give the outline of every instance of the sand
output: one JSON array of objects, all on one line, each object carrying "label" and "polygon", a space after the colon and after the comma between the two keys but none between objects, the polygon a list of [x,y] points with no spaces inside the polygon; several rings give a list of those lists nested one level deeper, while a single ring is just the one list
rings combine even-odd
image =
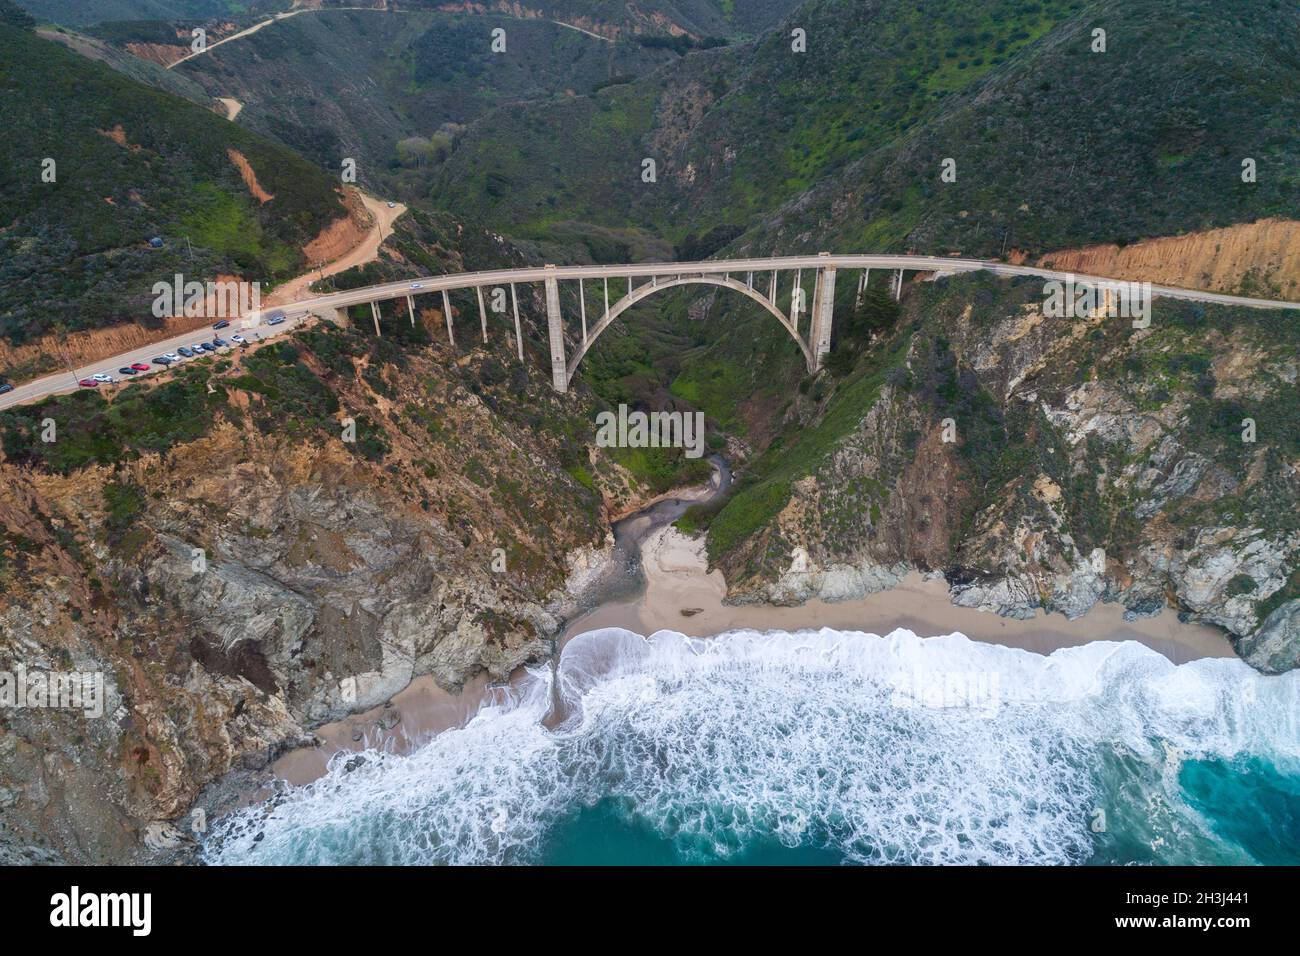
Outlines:
[{"label": "sand", "polygon": [[722,602],[727,590],[721,571],[708,572],[703,538],[691,538],[669,525],[648,537],[641,549],[647,587],[636,599],[606,604],[570,623],[563,638],[602,627],[622,627],[647,635],[666,628],[691,636],[708,636],[735,629],[794,630],[827,627],[839,630],[857,630],[884,635],[901,626],[923,637],[961,633],[974,640],[1002,644],[1045,654],[1062,647],[1079,645],[1099,640],[1135,640],[1163,654],[1176,663],[1206,657],[1234,657],[1233,650],[1222,633],[1209,626],[1180,623],[1176,613],[1166,609],[1158,616],[1127,622],[1122,606],[1099,604],[1082,617],[1070,622],[1061,614],[1040,614],[1032,620],[1015,620],[952,604],[944,578],[911,573],[895,588],[852,601],[829,603],[815,600],[794,608],[765,605],[726,606]]},{"label": "sand", "polygon": [[[974,640],[1011,646],[1042,654],[1099,640],[1138,641],[1180,664],[1198,658],[1235,656],[1223,633],[1207,626],[1181,623],[1173,611],[1131,622],[1123,621],[1123,607],[1100,604],[1076,621],[1040,612],[1034,620],[1016,620],[953,605],[942,576],[908,575],[897,587],[856,600],[834,603],[811,601],[801,606],[723,605],[727,585],[720,571],[707,572],[703,538],[690,538],[669,525],[650,534],[641,547],[646,586],[639,597],[605,604],[571,622],[560,638],[561,645],[578,634],[605,627],[621,627],[647,636],[664,628],[700,638],[738,629],[793,631],[826,627],[885,635],[900,627],[926,638],[959,632]],[[430,676],[418,678],[387,705],[323,726],[315,732],[323,745],[290,752],[271,765],[275,776],[301,786],[321,776],[334,753],[375,747],[408,753],[441,731],[465,724],[495,691],[485,677],[479,677],[454,694],[439,688]],[[393,710],[401,719],[393,725]]]}]

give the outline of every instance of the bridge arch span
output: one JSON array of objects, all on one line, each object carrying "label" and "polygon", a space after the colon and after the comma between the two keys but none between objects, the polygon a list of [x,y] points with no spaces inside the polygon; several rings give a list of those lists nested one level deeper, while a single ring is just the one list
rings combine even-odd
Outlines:
[{"label": "bridge arch span", "polygon": [[571,381],[582,359],[603,332],[624,312],[653,295],[664,290],[690,285],[709,285],[731,289],[744,295],[756,302],[777,319],[799,347],[810,369],[814,363],[812,352],[790,321],[771,300],[744,282],[728,277],[713,275],[674,276],[664,281],[647,282],[624,296],[610,307],[608,312],[591,329],[585,341],[581,343],[566,364],[566,384]]}]

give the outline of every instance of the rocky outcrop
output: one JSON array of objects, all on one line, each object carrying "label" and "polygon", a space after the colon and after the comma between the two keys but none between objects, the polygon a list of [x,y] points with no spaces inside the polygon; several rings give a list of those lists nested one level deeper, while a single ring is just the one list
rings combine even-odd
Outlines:
[{"label": "rocky outcrop", "polygon": [[[206,436],[112,466],[94,465],[61,473],[30,465],[0,464],[0,673],[89,673],[103,678],[101,715],[56,708],[0,708],[0,860],[98,862],[139,860],[192,839],[190,809],[201,789],[232,771],[261,769],[285,749],[310,744],[313,726],[379,705],[421,674],[452,690],[482,671],[497,679],[550,653],[552,638],[611,554],[601,497],[560,469],[557,437],[575,426],[556,422],[584,412],[579,401],[554,399],[542,380],[500,383],[510,402],[480,383],[478,396],[463,388],[492,357],[478,353],[460,365],[425,349],[373,372],[356,356],[356,373],[323,372],[341,405],[372,421],[385,450],[368,458],[329,432],[304,431],[283,406],[262,418],[267,398],[244,383],[250,369],[237,367],[211,382],[229,393]],[[330,340],[313,339],[323,355],[359,339],[347,332],[329,332]],[[622,488],[596,457],[589,466],[598,487]]]},{"label": "rocky outcrop", "polygon": [[[1291,325],[1256,312],[1156,301],[1152,327],[1134,330],[1126,321],[1099,313],[1074,319],[1045,316],[1041,284],[970,277],[948,279],[918,290],[894,337],[878,342],[857,375],[839,383],[823,372],[824,399],[797,398],[786,414],[777,448],[757,464],[768,474],[804,470],[775,516],[715,561],[728,577],[731,600],[786,603],[859,597],[889,586],[910,568],[946,574],[954,604],[1028,620],[1042,609],[1076,619],[1101,601],[1122,604],[1130,620],[1171,606],[1193,620],[1222,627],[1244,659],[1264,671],[1300,667],[1300,636],[1295,601],[1300,595],[1300,460],[1296,459],[1293,364],[1299,338]],[[853,422],[817,461],[798,462],[799,438],[851,415]],[[858,377],[882,381],[865,405],[848,407],[861,394]],[[895,366],[883,363],[903,338]]]}]

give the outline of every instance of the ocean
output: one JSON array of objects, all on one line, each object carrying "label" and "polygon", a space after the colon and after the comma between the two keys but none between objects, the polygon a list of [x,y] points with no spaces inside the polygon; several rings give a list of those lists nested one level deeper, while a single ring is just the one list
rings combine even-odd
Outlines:
[{"label": "ocean", "polygon": [[306,787],[283,786],[272,798],[217,820],[203,846],[204,859],[215,864],[1300,864],[1300,673],[1264,677],[1236,659],[1204,659],[1178,665],[1136,642],[1099,642],[1042,655],[954,636],[923,639],[902,629],[885,636],[825,629],[792,633],[737,631],[702,640],[664,631],[648,638],[610,627],[581,635],[566,644],[557,668],[542,665],[489,701],[466,726],[442,733],[406,755],[373,751],[335,756],[326,775]]}]

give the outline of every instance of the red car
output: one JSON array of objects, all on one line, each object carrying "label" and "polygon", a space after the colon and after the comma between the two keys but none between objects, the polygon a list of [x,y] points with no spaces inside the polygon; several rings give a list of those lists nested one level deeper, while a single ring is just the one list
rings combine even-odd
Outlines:
[{"label": "red car", "polygon": [[79,381],[79,386],[86,388],[97,388],[100,383],[91,378],[86,378]]},{"label": "red car", "polygon": [[130,367],[137,371],[150,371],[150,366],[146,364],[142,363],[132,363]]}]

